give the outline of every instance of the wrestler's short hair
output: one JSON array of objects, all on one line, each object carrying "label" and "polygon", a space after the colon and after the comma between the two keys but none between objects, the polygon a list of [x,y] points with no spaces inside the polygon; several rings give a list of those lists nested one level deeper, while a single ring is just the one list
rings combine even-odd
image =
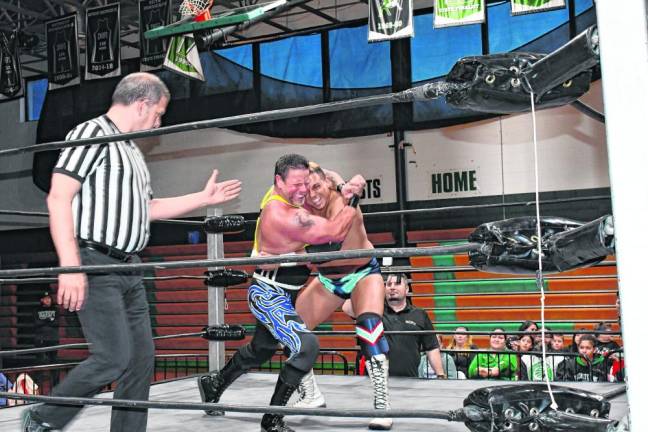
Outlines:
[{"label": "wrestler's short hair", "polygon": [[300,155],[296,154],[287,154],[280,157],[277,161],[275,165],[275,170],[274,172],[275,178],[278,174],[285,182],[289,169],[309,169],[309,164],[308,160],[304,157]]},{"label": "wrestler's short hair", "polygon": [[170,100],[170,93],[165,83],[158,77],[150,73],[140,72],[128,74],[120,80],[115,89],[112,96],[112,104],[128,106],[140,100],[144,100],[153,105],[159,103],[162,98]]}]

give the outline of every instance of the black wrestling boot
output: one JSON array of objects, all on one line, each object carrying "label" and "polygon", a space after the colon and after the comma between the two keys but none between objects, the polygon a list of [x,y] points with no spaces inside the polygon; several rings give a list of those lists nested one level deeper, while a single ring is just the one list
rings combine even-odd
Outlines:
[{"label": "black wrestling boot", "polygon": [[[205,375],[201,375],[198,379],[198,386],[202,401],[210,403],[217,403],[225,390],[230,385],[239,377],[246,372],[238,364],[235,356],[227,362],[225,366],[219,371],[209,373]],[[206,414],[214,416],[221,416],[225,413],[220,410],[205,410]]]},{"label": "black wrestling boot", "polygon": [[[291,396],[298,387],[290,385],[284,382],[281,376],[279,376],[270,404],[276,406],[286,406]],[[261,432],[295,432],[292,428],[288,427],[283,420],[283,415],[273,414],[264,414],[261,423]]]}]

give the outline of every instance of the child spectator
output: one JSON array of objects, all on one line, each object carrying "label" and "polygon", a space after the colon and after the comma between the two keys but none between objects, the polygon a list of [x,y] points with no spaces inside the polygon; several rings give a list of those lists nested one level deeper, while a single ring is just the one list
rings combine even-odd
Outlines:
[{"label": "child spectator", "polygon": [[[620,346],[617,342],[612,339],[612,335],[603,333],[598,333],[596,337],[597,340],[596,345],[596,352],[602,355],[607,356],[610,351],[614,351],[619,350]],[[610,324],[603,322],[599,323],[595,329],[595,331],[600,332],[611,332],[612,330]]]},{"label": "child spectator", "polygon": [[[520,354],[520,371],[519,375],[521,380],[538,381],[543,381],[545,372],[551,381],[553,379],[553,370],[550,357],[549,356],[543,368],[543,362],[541,356],[533,354]],[[524,335],[520,338],[519,345],[519,353],[528,352],[532,350],[533,338],[529,335]]]},{"label": "child spectator", "polygon": [[588,334],[586,328],[580,328],[578,333],[574,333],[572,339],[572,343],[569,350],[570,352],[577,353],[579,352],[578,346],[579,346],[580,339],[584,334]]},{"label": "child spectator", "polygon": [[595,352],[596,339],[591,335],[585,334],[580,337],[578,346],[579,356],[574,359],[567,359],[560,364],[556,374],[559,380],[564,381],[584,381],[603,382],[607,381],[607,369],[605,365],[605,360],[603,356]]},{"label": "child spectator", "polygon": [[554,371],[557,370],[558,365],[567,358],[563,355],[558,355],[565,352],[564,345],[564,336],[561,334],[553,334],[550,345],[550,350],[548,350],[552,353],[551,360],[551,364]]}]

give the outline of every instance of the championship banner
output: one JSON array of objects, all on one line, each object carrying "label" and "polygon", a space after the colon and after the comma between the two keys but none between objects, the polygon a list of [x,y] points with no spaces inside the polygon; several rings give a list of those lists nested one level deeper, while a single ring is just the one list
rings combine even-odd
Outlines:
[{"label": "championship banner", "polygon": [[435,0],[434,11],[434,26],[435,28],[482,23],[485,21],[485,9],[484,0]]},{"label": "championship banner", "polygon": [[87,9],[86,18],[86,60],[85,79],[90,80],[121,76],[120,31],[120,3],[113,3],[108,5]]},{"label": "championship banner", "polygon": [[369,31],[368,42],[398,39],[408,37],[412,37],[414,34],[412,0],[369,0]]},{"label": "championship banner", "polygon": [[140,49],[140,70],[147,71],[162,67],[167,49],[168,43],[168,38],[158,38],[153,40],[144,38],[144,32],[157,27],[164,26],[170,24],[171,0],[139,0],[139,7]]},{"label": "championship banner", "polygon": [[54,19],[46,22],[47,48],[48,74],[48,86],[49,90],[80,84],[78,35],[77,28],[77,15],[75,13],[63,17]]},{"label": "championship banner", "polygon": [[511,11],[512,15],[517,15],[524,14],[547,11],[549,10],[565,8],[566,4],[565,0],[511,0]]},{"label": "championship banner", "polygon": [[18,47],[18,31],[13,31],[7,35],[5,32],[0,32],[0,99],[17,97],[21,95],[23,90],[23,85],[22,81]]},{"label": "championship banner", "polygon": [[173,36],[170,41],[168,50],[164,62],[163,66],[167,69],[193,79],[205,81],[201,63],[197,47],[194,39],[192,35],[181,35],[179,36]]}]

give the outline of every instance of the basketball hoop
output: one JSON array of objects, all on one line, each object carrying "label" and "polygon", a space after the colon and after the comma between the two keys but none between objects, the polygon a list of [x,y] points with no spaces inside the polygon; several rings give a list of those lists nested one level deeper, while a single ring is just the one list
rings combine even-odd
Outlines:
[{"label": "basketball hoop", "polygon": [[180,6],[179,10],[183,18],[188,17],[194,17],[194,21],[199,22],[205,21],[211,19],[210,10],[213,4],[213,0],[184,0]]}]

